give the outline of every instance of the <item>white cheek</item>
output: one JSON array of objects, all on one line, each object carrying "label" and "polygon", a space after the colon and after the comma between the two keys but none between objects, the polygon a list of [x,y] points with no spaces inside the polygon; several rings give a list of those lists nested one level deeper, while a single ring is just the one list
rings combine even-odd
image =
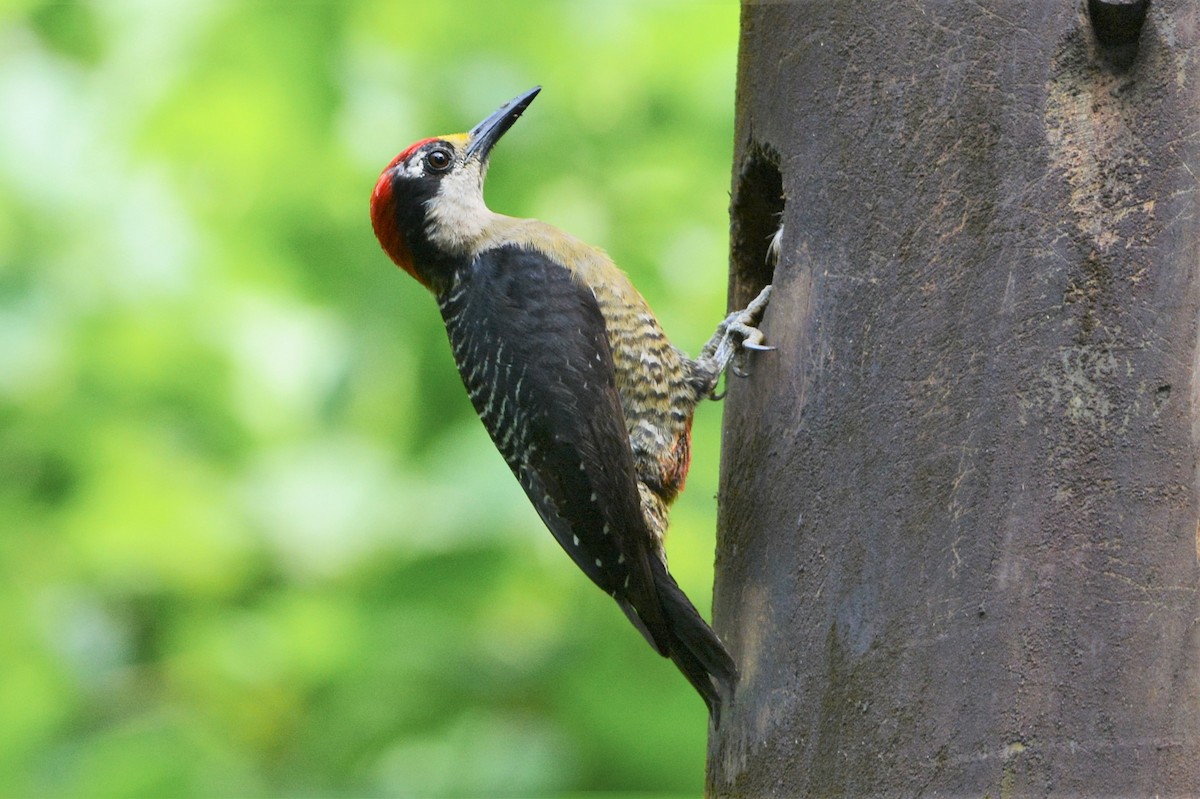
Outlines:
[{"label": "white cheek", "polygon": [[437,196],[429,202],[428,226],[427,230],[430,240],[444,249],[454,252],[472,252],[482,239],[484,230],[492,214],[485,205],[482,194],[481,177],[476,170],[464,169],[448,175],[442,179]]}]

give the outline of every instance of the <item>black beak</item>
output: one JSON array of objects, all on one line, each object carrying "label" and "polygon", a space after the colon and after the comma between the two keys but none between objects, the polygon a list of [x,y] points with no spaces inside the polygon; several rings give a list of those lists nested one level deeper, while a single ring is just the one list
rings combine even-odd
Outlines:
[{"label": "black beak", "polygon": [[515,122],[540,91],[541,86],[535,86],[502,106],[474,127],[469,134],[470,138],[465,157],[470,158],[477,156],[481,159],[486,159],[492,147]]}]

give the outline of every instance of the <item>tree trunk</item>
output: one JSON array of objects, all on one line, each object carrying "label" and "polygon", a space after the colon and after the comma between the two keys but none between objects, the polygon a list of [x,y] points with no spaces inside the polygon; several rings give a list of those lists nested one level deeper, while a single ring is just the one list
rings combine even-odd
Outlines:
[{"label": "tree trunk", "polygon": [[[1199,158],[1200,13],[1192,0],[1156,0],[1139,26],[1138,9],[1035,0],[935,3],[745,2],[738,83],[732,303],[744,303],[768,280],[776,286],[763,328],[777,350],[748,359],[746,379],[731,378],[726,410],[714,619],[743,671],[738,696],[709,742],[709,794],[733,797],[824,795],[1194,795],[1200,792],[1200,617],[1197,332],[1200,304]],[[772,276],[763,256],[780,211],[786,223],[780,262]]]}]

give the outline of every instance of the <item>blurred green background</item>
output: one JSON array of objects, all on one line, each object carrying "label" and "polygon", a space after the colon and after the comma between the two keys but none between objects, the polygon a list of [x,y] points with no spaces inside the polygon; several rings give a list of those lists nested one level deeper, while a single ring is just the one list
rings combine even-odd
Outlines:
[{"label": "blurred green background", "polygon": [[[505,100],[539,82],[545,90],[494,153],[488,203],[504,213],[543,218],[607,249],[642,289],[679,345],[695,352],[724,312],[737,12],[734,1],[287,2],[283,0],[32,2],[0,2],[0,796],[567,796],[589,792],[690,797],[702,793],[706,721],[702,700],[558,550],[487,438],[460,385],[433,300],[384,256],[371,235],[366,202],[380,169],[412,139],[467,129]],[[690,485],[672,515],[671,566],[685,590],[709,613],[720,408],[700,408]]]}]

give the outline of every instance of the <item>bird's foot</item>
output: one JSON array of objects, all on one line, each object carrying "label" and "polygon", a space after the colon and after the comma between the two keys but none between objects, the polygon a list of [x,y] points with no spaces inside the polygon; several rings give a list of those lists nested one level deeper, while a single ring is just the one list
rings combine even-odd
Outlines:
[{"label": "bird's foot", "polygon": [[[746,350],[761,351],[773,351],[775,347],[764,344],[765,338],[758,326],[769,302],[772,287],[768,285],[743,309],[729,315],[717,328],[713,336],[703,349],[699,361],[710,363],[714,376],[713,391],[718,377],[728,367],[739,377],[747,376],[738,363],[729,364],[737,357],[744,355]],[[709,393],[715,399],[721,399],[714,392]]]}]

